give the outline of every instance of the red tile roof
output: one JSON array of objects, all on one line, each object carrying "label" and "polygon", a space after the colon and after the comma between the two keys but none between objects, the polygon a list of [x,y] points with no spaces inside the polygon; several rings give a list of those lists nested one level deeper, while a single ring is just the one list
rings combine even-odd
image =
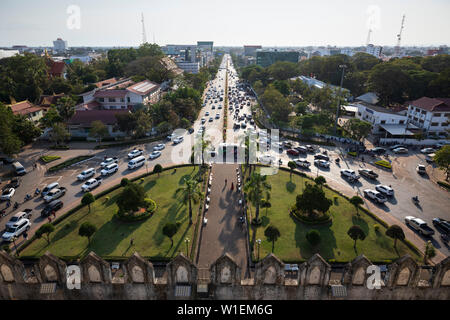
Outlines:
[{"label": "red tile roof", "polygon": [[99,88],[100,88],[107,85],[113,84],[119,81],[117,79],[113,77],[113,78],[108,79],[101,81],[100,81],[94,84],[98,87]]},{"label": "red tile roof", "polygon": [[66,66],[65,62],[61,61],[54,61],[50,59],[46,60],[46,63],[49,68],[49,72],[48,70],[49,75],[54,76],[60,76],[63,74],[66,67]]},{"label": "red tile roof", "polygon": [[147,95],[148,93],[156,91],[160,86],[159,84],[153,82],[148,80],[144,80],[131,86],[126,89],[127,90],[136,94],[141,95]]},{"label": "red tile roof", "polygon": [[94,100],[86,103],[83,103],[79,105],[76,106],[76,110],[95,110],[99,109],[100,105],[101,104]]},{"label": "red tile roof", "polygon": [[60,94],[46,95],[42,95],[41,98],[40,105],[43,106],[47,107],[53,104],[56,104],[59,98],[63,97],[64,96],[64,92]]},{"label": "red tile roof", "polygon": [[111,90],[103,90],[95,92],[94,97],[102,98],[115,97],[123,98],[126,96],[127,92],[126,90],[117,90],[113,89]]},{"label": "red tile roof", "polygon": [[429,111],[433,112],[444,111],[450,111],[450,98],[433,98],[423,97],[421,98],[416,100],[410,103],[412,106]]},{"label": "red tile roof", "polygon": [[117,123],[116,114],[125,114],[129,112],[129,110],[77,110],[72,118],[67,123],[72,125],[76,124],[89,125],[94,121],[100,121],[107,125],[112,125]]},{"label": "red tile roof", "polygon": [[10,106],[14,114],[27,115],[27,114],[41,110],[43,110],[41,108],[34,105],[27,100],[10,105]]}]

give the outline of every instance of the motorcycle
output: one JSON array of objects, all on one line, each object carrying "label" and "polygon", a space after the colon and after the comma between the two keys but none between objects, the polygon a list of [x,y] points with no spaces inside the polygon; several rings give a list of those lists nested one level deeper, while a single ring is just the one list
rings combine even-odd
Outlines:
[{"label": "motorcycle", "polygon": [[36,188],[35,192],[35,196],[40,194],[40,192],[39,188]]},{"label": "motorcycle", "polygon": [[27,194],[26,195],[24,199],[24,201],[27,201],[31,199],[32,198],[31,195]]},{"label": "motorcycle", "polygon": [[19,207],[19,203],[17,202],[15,202],[13,208],[16,209]]},{"label": "motorcycle", "polygon": [[418,198],[419,197],[412,197],[412,200],[415,205],[418,205],[420,202]]},{"label": "motorcycle", "polygon": [[339,164],[340,163],[340,159],[338,158],[335,159],[336,164]]}]

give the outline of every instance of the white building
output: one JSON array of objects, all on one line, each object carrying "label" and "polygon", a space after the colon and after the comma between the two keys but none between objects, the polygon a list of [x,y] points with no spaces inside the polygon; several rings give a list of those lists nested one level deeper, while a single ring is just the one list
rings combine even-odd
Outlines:
[{"label": "white building", "polygon": [[450,98],[433,98],[423,97],[419,99],[409,103],[407,115],[409,122],[412,123],[425,131],[430,136],[446,137],[450,131]]},{"label": "white building", "polygon": [[177,62],[177,66],[185,72],[195,74],[199,72],[200,66],[199,62],[190,62],[180,61],[182,62]]},{"label": "white building", "polygon": [[0,59],[11,57],[17,55],[18,55],[21,53],[17,50],[6,50],[0,49]]},{"label": "white building", "polygon": [[398,131],[397,129],[401,127],[406,129],[407,117],[392,110],[382,107],[370,104],[362,101],[357,101],[354,105],[358,107],[358,111],[356,115],[357,118],[368,122],[373,125],[372,132],[374,134],[380,134],[392,130]]},{"label": "white building", "polygon": [[381,56],[383,46],[375,46],[372,44],[368,44],[366,48],[366,53],[367,53],[374,56],[378,58]]},{"label": "white building", "polygon": [[53,47],[54,51],[61,52],[67,50],[68,44],[66,43],[68,42],[61,39],[62,38],[57,38],[57,40],[53,41]]}]

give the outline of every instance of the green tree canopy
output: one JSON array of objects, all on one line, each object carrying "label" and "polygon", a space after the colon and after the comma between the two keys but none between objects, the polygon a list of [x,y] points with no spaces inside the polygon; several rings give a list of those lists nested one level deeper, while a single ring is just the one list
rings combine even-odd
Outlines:
[{"label": "green tree canopy", "polygon": [[356,225],[354,225],[348,230],[347,234],[348,234],[350,238],[354,240],[354,248],[356,248],[356,241],[359,240],[364,240],[366,237],[366,235],[360,226]]},{"label": "green tree canopy", "polygon": [[97,230],[96,226],[93,224],[87,221],[83,223],[82,223],[79,229],[79,232],[78,232],[80,236],[83,236],[88,238],[88,242],[90,245],[92,235],[94,235]]},{"label": "green tree canopy", "polygon": [[170,222],[165,224],[162,230],[163,235],[167,236],[171,241],[171,249],[173,246],[173,241],[172,237],[175,235],[178,230],[178,226],[174,223],[170,223]]},{"label": "green tree canopy", "polygon": [[261,174],[256,172],[253,172],[250,177],[250,179],[246,182],[244,186],[244,190],[247,195],[248,199],[255,207],[255,220],[258,224],[259,220],[259,212],[263,199],[269,199],[270,195],[271,185],[267,181],[267,176]]},{"label": "green tree canopy", "polygon": [[45,223],[47,224],[43,224],[35,233],[35,236],[39,239],[43,236],[45,235],[45,238],[47,242],[47,244],[50,244],[50,235],[55,229],[54,225],[50,223]]},{"label": "green tree canopy", "polygon": [[449,180],[450,172],[450,145],[445,145],[439,150],[435,153],[434,160],[435,162],[439,167],[440,168],[445,171],[447,181]]},{"label": "green tree canopy", "polygon": [[272,253],[274,250],[274,244],[277,239],[281,236],[281,234],[279,230],[276,226],[270,225],[272,226],[268,226],[264,232],[264,234],[267,238],[268,240],[272,242]]},{"label": "green tree canopy", "polygon": [[396,225],[391,225],[386,231],[386,235],[394,239],[394,248],[396,248],[397,239],[398,240],[403,240],[405,239],[405,235],[402,228],[400,226]]},{"label": "green tree canopy", "polygon": [[139,184],[134,183],[130,182],[124,188],[117,198],[117,204],[120,211],[124,213],[128,213],[136,211],[145,204],[145,191],[143,187]]},{"label": "green tree canopy", "polygon": [[81,203],[84,205],[88,205],[89,209],[89,213],[91,210],[91,204],[95,201],[95,197],[89,192],[88,192],[84,194],[81,200]]},{"label": "green tree canopy", "polygon": [[296,209],[306,213],[310,216],[313,216],[315,211],[322,213],[326,213],[332,205],[332,200],[326,198],[325,193],[319,185],[315,184],[314,185],[306,182],[305,188],[302,194],[297,195],[296,200]]},{"label": "green tree canopy", "polygon": [[309,243],[313,246],[315,246],[319,244],[321,240],[321,238],[320,234],[318,230],[313,229],[307,232],[309,233],[306,234],[306,238]]}]

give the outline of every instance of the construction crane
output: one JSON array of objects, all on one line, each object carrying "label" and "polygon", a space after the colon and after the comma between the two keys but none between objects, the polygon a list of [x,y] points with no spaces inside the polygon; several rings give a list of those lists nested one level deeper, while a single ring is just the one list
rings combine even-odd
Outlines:
[{"label": "construction crane", "polygon": [[398,57],[399,55],[400,57],[400,51],[401,37],[403,29],[404,29],[405,15],[403,15],[402,19],[401,26],[399,34],[397,34],[397,44],[394,51],[394,56]]},{"label": "construction crane", "polygon": [[146,35],[145,27],[144,22],[144,17],[143,12],[141,15],[142,19],[141,17],[142,27],[142,44],[145,44],[147,42]]},{"label": "construction crane", "polygon": [[366,46],[370,44],[370,39],[372,31],[373,30],[369,29],[367,38],[366,42]]}]

